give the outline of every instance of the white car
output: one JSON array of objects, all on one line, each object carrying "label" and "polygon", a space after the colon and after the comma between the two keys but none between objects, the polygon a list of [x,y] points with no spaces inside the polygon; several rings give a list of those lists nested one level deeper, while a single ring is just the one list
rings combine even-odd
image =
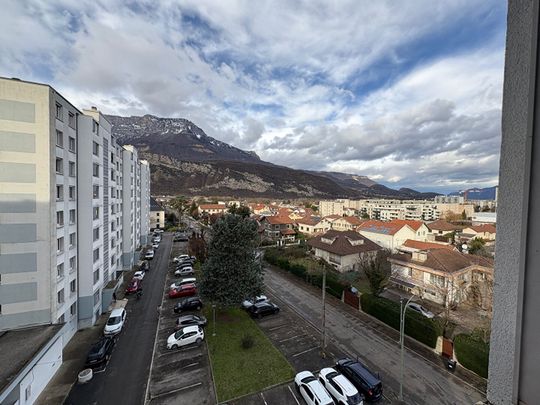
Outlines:
[{"label": "white car", "polygon": [[265,295],[262,295],[255,297],[255,300],[251,299],[247,299],[242,302],[242,308],[244,309],[248,309],[255,304],[256,304],[268,301],[268,299]]},{"label": "white car", "polygon": [[334,369],[332,368],[323,368],[319,373],[319,380],[321,383],[339,405],[363,405],[363,395],[359,393],[356,387],[345,377]]},{"label": "white car", "polygon": [[158,249],[159,247],[159,243],[157,242],[153,242],[152,244],[152,248],[154,249]]},{"label": "white car", "polygon": [[144,258],[148,260],[152,260],[154,257],[154,250],[148,250],[145,254]]},{"label": "white car", "polygon": [[168,337],[167,342],[167,349],[177,349],[183,346],[188,345],[194,343],[199,344],[203,341],[204,337],[204,332],[202,327],[195,325],[191,326],[188,326],[176,332]]},{"label": "white car", "polygon": [[124,308],[117,308],[119,309],[114,309],[111,313],[107,322],[104,329],[104,335],[115,335],[121,332],[126,319],[126,312]]},{"label": "white car", "polygon": [[186,276],[193,275],[194,273],[194,269],[191,267],[184,267],[176,270],[174,274],[178,277],[182,276]]},{"label": "white car", "polygon": [[185,254],[183,254],[178,256],[174,258],[173,257],[173,262],[176,263],[177,263],[184,260],[185,259],[189,258],[189,255]]},{"label": "white car", "polygon": [[154,233],[163,233],[164,231],[163,229],[157,228],[155,230],[154,228]]},{"label": "white car", "polygon": [[411,303],[409,303],[408,308],[414,311],[419,313],[424,316],[431,319],[432,318],[434,318],[434,314],[430,311],[421,305],[413,302]]},{"label": "white car", "polygon": [[324,387],[310,371],[302,371],[295,376],[295,385],[297,390],[308,405],[331,405],[335,404],[333,400]]},{"label": "white car", "polygon": [[140,279],[138,280],[143,280],[144,276],[145,276],[145,272],[143,271],[136,271],[134,274],[133,278]]},{"label": "white car", "polygon": [[171,289],[174,288],[174,289],[180,287],[181,285],[188,284],[195,284],[196,282],[196,278],[184,278],[179,281],[172,283],[170,287]]}]

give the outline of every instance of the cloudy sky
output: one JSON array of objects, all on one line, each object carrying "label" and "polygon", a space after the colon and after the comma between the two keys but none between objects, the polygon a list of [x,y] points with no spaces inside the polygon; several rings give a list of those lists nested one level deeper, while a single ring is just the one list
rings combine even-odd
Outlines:
[{"label": "cloudy sky", "polygon": [[107,113],[123,115],[152,115],[189,118],[211,136],[240,148],[257,152],[262,159],[295,168],[341,171],[365,175],[391,187],[412,187],[420,190],[451,191],[474,186],[495,186],[498,175],[506,10],[506,3],[499,0],[323,1],[143,0],[131,1],[109,0],[2,0],[0,19],[0,75],[49,83],[82,109],[94,104]]}]

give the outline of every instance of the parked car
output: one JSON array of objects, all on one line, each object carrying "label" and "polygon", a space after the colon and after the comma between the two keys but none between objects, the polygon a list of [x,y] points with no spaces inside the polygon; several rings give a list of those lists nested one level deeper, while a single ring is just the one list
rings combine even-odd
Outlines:
[{"label": "parked car", "polygon": [[136,279],[138,279],[142,281],[144,279],[145,273],[144,271],[136,271],[134,274],[133,278]]},{"label": "parked car", "polygon": [[194,262],[193,262],[190,260],[183,260],[185,261],[178,262],[176,265],[176,269],[184,267],[192,267]]},{"label": "parked car", "polygon": [[185,254],[183,254],[173,258],[173,262],[176,263],[177,263],[185,259],[189,258],[189,255]]},{"label": "parked car", "polygon": [[109,360],[111,354],[115,344],[115,340],[113,337],[103,336],[97,343],[93,344],[86,358],[85,367],[89,368],[100,367]]},{"label": "parked car", "polygon": [[207,324],[207,320],[205,317],[197,315],[189,314],[190,315],[185,315],[178,318],[175,325],[175,330],[179,330],[183,328],[183,327],[195,325],[200,326],[204,328]]},{"label": "parked car", "polygon": [[252,305],[248,310],[249,312],[252,317],[262,318],[264,316],[272,314],[277,314],[279,311],[279,307],[276,305],[268,301],[264,302],[263,302]]},{"label": "parked car", "polygon": [[144,260],[139,262],[139,269],[146,272],[150,270],[149,262],[146,260]]},{"label": "parked car", "polygon": [[332,368],[323,368],[319,373],[319,380],[338,405],[363,405],[363,396],[351,382],[344,376]]},{"label": "parked car", "polygon": [[421,305],[417,303],[409,303],[408,308],[428,318],[434,318],[434,314],[430,311]]},{"label": "parked car", "polygon": [[161,236],[159,235],[155,236],[152,239],[152,243],[160,243],[161,241]]},{"label": "parked car", "polygon": [[134,278],[133,278],[127,286],[125,292],[126,295],[133,294],[140,290],[142,287],[142,283],[140,279]]},{"label": "parked car", "polygon": [[167,342],[167,349],[177,349],[183,346],[195,343],[199,344],[203,341],[204,337],[204,332],[202,327],[194,325],[196,326],[188,326],[174,333],[168,337]]},{"label": "parked car", "polygon": [[150,249],[152,250],[148,250],[145,254],[144,258],[148,260],[152,260],[154,257],[154,250]]},{"label": "parked car", "polygon": [[163,229],[157,228],[155,230],[154,228],[154,233],[162,234],[164,231]]},{"label": "parked car", "polygon": [[183,276],[187,276],[192,275],[194,274],[194,270],[192,267],[188,266],[189,267],[184,267],[176,269],[174,274],[178,277]]},{"label": "parked car", "polygon": [[308,405],[331,405],[335,403],[324,387],[310,371],[302,371],[295,376],[295,385],[297,390]]},{"label": "parked car", "polygon": [[247,299],[242,302],[242,308],[247,309],[248,309],[255,304],[268,301],[268,298],[264,295],[259,295],[261,296],[256,296],[255,299]]},{"label": "parked car", "polygon": [[159,242],[153,242],[152,244],[152,248],[156,250],[159,248]]},{"label": "parked car", "polygon": [[171,288],[176,288],[182,285],[187,284],[191,284],[191,283],[196,285],[196,278],[190,277],[192,278],[184,278],[171,284],[170,287]]},{"label": "parked car", "polygon": [[366,366],[359,362],[348,358],[339,360],[336,364],[336,370],[342,373],[358,390],[369,401],[376,401],[381,399],[383,391],[382,383],[378,376],[374,375]]},{"label": "parked car", "polygon": [[184,258],[177,262],[177,266],[184,265],[193,265],[195,262],[195,260],[191,258]]},{"label": "parked car", "polygon": [[177,288],[171,289],[170,288],[169,294],[169,298],[176,298],[192,296],[197,294],[197,289],[195,285],[193,284],[186,284]]},{"label": "parked car", "polygon": [[122,329],[126,319],[126,312],[124,308],[119,308],[113,310],[110,315],[105,326],[104,331],[104,335],[115,335],[120,333]]},{"label": "parked car", "polygon": [[203,303],[200,298],[201,297],[195,296],[183,298],[178,302],[175,305],[174,309],[173,309],[175,313],[180,313],[184,311],[191,310],[199,310],[203,307]]}]

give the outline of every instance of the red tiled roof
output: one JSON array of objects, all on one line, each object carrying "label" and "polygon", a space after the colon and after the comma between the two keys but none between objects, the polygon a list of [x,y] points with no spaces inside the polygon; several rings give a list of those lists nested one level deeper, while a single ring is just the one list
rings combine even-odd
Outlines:
[{"label": "red tiled roof", "polygon": [[385,222],[377,220],[367,220],[360,225],[357,229],[358,231],[362,231],[383,234],[389,235],[393,235],[403,228],[404,225],[397,224],[390,222]]},{"label": "red tiled roof", "polygon": [[267,217],[263,217],[271,224],[290,224],[294,223],[294,221],[287,217],[281,216],[265,216]]},{"label": "red tiled roof", "polygon": [[496,233],[496,227],[490,224],[485,224],[481,225],[468,227],[474,230],[475,232],[480,233],[488,232],[489,233]]},{"label": "red tiled roof", "polygon": [[297,233],[292,229],[284,229],[279,232],[283,235],[294,235]]},{"label": "red tiled roof", "polygon": [[[308,245],[341,256],[363,253],[365,252],[381,250],[381,247],[367,238],[353,231],[342,231],[330,230],[325,233],[308,240]],[[323,242],[322,239],[332,240],[332,243]],[[358,244],[352,244],[351,241],[362,241]]]},{"label": "red tiled roof", "polygon": [[319,223],[320,222],[320,218],[318,217],[310,216],[306,216],[296,220],[296,223],[301,224],[309,225],[313,226]]},{"label": "red tiled roof", "polygon": [[447,244],[441,244],[437,243],[420,241],[409,239],[407,239],[403,244],[402,246],[414,249],[423,250],[445,249],[450,250],[455,250],[455,247],[451,245]]},{"label": "red tiled roof", "polygon": [[489,258],[473,255],[461,253],[457,251],[452,251],[445,249],[438,249],[434,250],[430,250],[426,252],[427,258],[425,261],[418,260],[412,258],[412,254],[397,254],[390,256],[390,260],[394,260],[402,262],[409,263],[439,271],[449,273],[457,272],[470,266],[476,265],[481,267],[493,269],[493,260]]},{"label": "red tiled roof", "polygon": [[390,222],[390,223],[405,225],[409,225],[410,227],[416,231],[423,225],[424,225],[424,222],[422,221],[410,220],[403,220],[395,219],[391,221]]},{"label": "red tiled roof", "polygon": [[343,219],[352,225],[357,226],[362,224],[366,221],[354,216],[346,216],[348,217],[343,217]]},{"label": "red tiled roof", "polygon": [[203,204],[198,207],[202,210],[215,209],[226,209],[226,206],[223,204]]},{"label": "red tiled roof", "polygon": [[336,215],[327,215],[329,216],[325,216],[323,219],[333,220],[337,219],[342,218],[342,216]]},{"label": "red tiled roof", "polygon": [[454,225],[444,220],[440,219],[430,223],[426,225],[429,229],[434,230],[446,231],[451,232],[456,230],[460,230],[464,227],[458,225]]}]

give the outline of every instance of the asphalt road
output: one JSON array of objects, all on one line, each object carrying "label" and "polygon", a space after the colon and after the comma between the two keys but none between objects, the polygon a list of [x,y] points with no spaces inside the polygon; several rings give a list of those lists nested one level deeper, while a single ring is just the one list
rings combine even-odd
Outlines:
[{"label": "asphalt road", "polygon": [[150,263],[150,272],[146,273],[143,283],[143,295],[139,301],[132,294],[126,307],[127,313],[127,323],[121,333],[105,371],[95,374],[92,380],[88,383],[83,385],[79,384],[74,385],[65,404],[81,405],[88,404],[96,405],[119,404],[143,404],[149,373],[157,325],[157,315],[156,308],[161,304],[164,284],[172,242],[172,234],[163,234],[162,240],[154,258]]},{"label": "asphalt road", "polygon": [[[399,390],[400,356],[399,344],[378,333],[359,318],[340,308],[343,304],[329,300],[326,306],[326,316],[327,334],[344,352],[363,361],[374,371],[379,372],[383,383],[386,398],[392,402],[397,399]],[[406,404],[473,404],[484,399],[478,391],[442,368],[435,365],[411,351],[406,349],[404,359],[404,399]],[[299,315],[314,325],[321,326],[321,298],[319,290],[306,287],[300,280],[289,278],[277,271],[265,268],[265,284],[268,291],[277,296],[282,303],[287,305]]]}]

